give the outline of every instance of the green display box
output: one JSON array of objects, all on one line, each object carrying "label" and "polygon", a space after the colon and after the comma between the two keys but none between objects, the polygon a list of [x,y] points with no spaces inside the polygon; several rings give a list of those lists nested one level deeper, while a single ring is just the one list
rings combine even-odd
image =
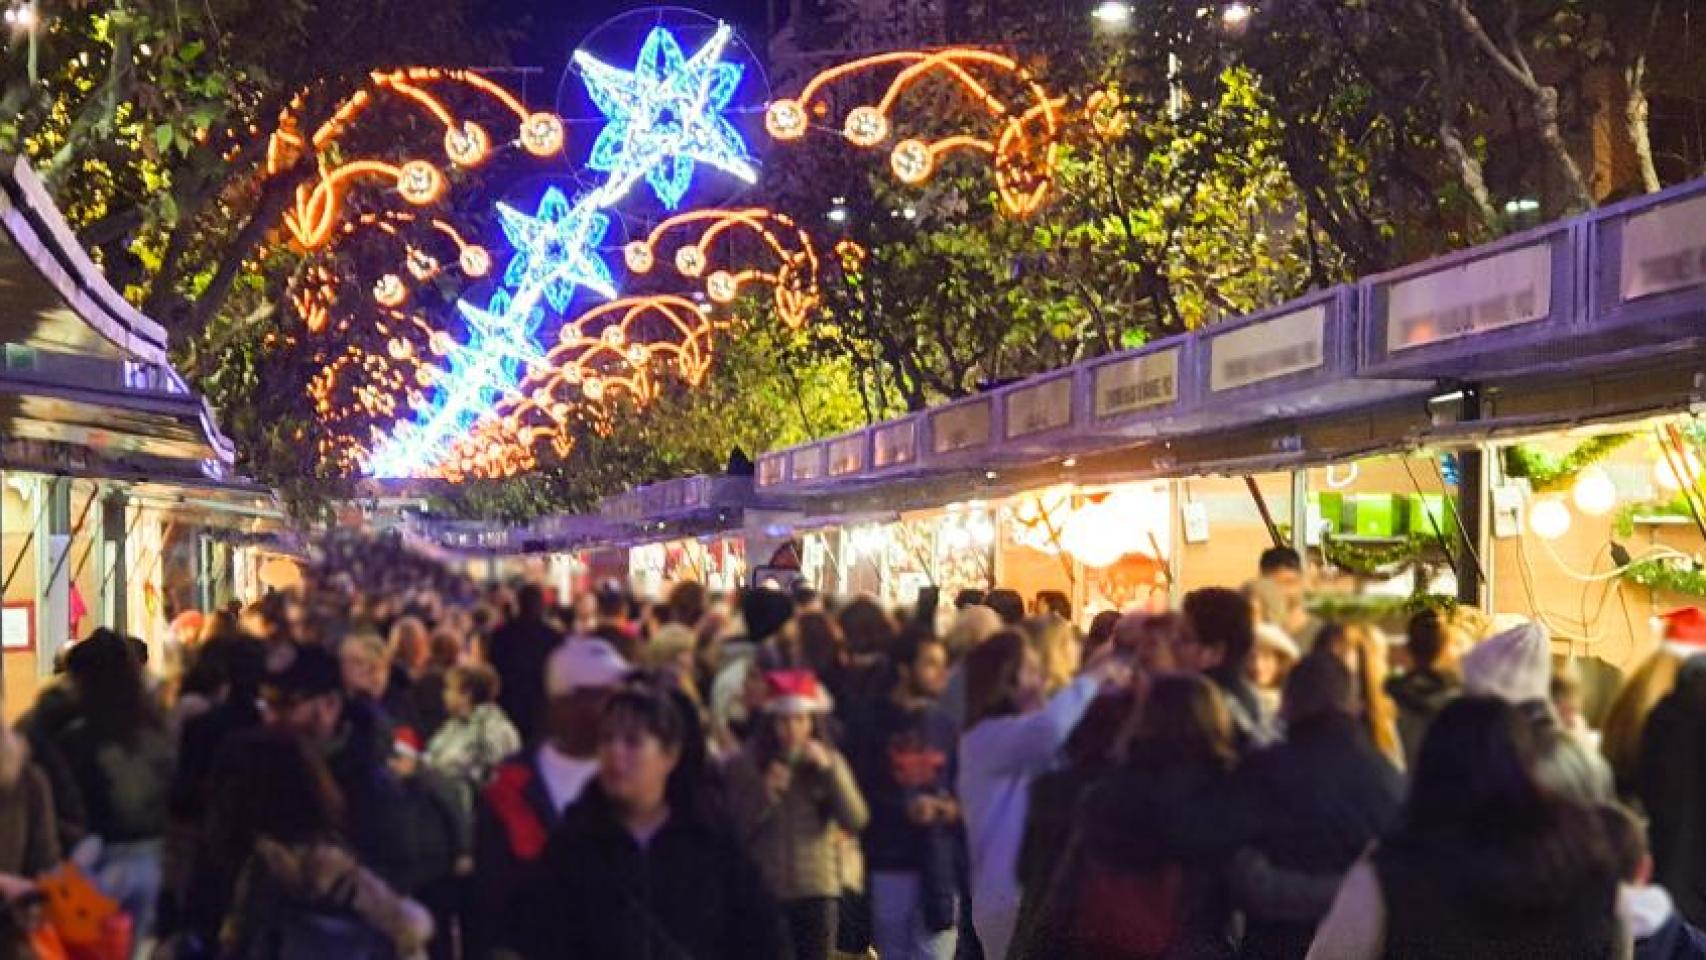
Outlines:
[{"label": "green display box", "polygon": [[1399,535],[1401,519],[1404,513],[1404,498],[1389,494],[1354,494],[1345,496],[1341,527],[1342,535],[1360,538],[1391,538]]},{"label": "green display box", "polygon": [[1405,498],[1405,530],[1409,535],[1431,537],[1438,535],[1449,539],[1456,536],[1456,512],[1447,508],[1445,495],[1439,494],[1414,494]]},{"label": "green display box", "polygon": [[1321,520],[1329,536],[1338,536],[1344,528],[1345,498],[1342,493],[1330,491],[1309,492],[1310,503]]}]

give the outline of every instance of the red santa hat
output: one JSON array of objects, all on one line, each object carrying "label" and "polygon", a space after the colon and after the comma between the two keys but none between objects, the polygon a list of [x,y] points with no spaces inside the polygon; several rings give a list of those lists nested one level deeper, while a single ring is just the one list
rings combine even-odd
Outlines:
[{"label": "red santa hat", "polygon": [[1670,612],[1659,617],[1664,621],[1664,644],[1674,652],[1685,657],[1706,653],[1706,614],[1700,607],[1687,607]]},{"label": "red santa hat", "polygon": [[832,700],[813,672],[806,670],[781,670],[766,673],[767,696],[763,709],[768,713],[782,715],[823,714],[832,710]]},{"label": "red santa hat", "polygon": [[422,751],[422,744],[420,735],[410,726],[400,726],[395,729],[393,740],[393,750],[395,755],[412,759],[418,759]]}]

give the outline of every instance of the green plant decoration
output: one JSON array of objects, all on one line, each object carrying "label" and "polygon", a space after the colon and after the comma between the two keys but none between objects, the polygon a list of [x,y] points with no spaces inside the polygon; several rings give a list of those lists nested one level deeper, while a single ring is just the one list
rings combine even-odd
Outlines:
[{"label": "green plant decoration", "polygon": [[1674,558],[1643,560],[1632,564],[1623,571],[1622,578],[1629,582],[1660,591],[1676,593],[1694,597],[1706,597],[1706,569],[1697,561],[1680,561]]},{"label": "green plant decoration", "polygon": [[1561,457],[1553,455],[1536,445],[1521,443],[1510,445],[1503,451],[1504,471],[1508,477],[1528,479],[1533,490],[1538,493],[1554,491],[1568,487],[1584,469],[1601,461],[1634,438],[1634,434],[1609,434],[1588,438]]}]

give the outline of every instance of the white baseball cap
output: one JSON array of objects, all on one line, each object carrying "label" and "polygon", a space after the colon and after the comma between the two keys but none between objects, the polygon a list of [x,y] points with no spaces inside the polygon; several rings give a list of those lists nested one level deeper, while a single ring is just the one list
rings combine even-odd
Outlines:
[{"label": "white baseball cap", "polygon": [[630,665],[612,645],[602,639],[580,637],[567,639],[553,651],[547,661],[545,673],[545,683],[547,696],[564,696],[581,689],[610,687],[618,684],[632,669]]}]

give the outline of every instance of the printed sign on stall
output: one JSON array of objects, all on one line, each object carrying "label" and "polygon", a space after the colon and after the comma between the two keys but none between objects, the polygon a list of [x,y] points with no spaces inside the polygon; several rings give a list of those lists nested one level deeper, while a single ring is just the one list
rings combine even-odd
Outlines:
[{"label": "printed sign on stall", "polygon": [[1621,299],[1625,301],[1700,285],[1706,283],[1706,195],[1666,204],[1631,217],[1623,226],[1621,260]]},{"label": "printed sign on stall", "polygon": [[757,485],[761,488],[767,488],[779,485],[785,480],[788,460],[786,454],[769,454],[760,457],[756,465]]},{"label": "printed sign on stall", "polygon": [[865,436],[861,433],[830,441],[828,446],[829,466],[829,474],[835,478],[860,473],[865,467]]},{"label": "printed sign on stall", "polygon": [[989,444],[991,437],[992,426],[991,405],[988,398],[954,406],[932,414],[932,449],[938,455]]},{"label": "printed sign on stall", "polygon": [[1071,377],[1058,377],[1042,383],[1013,390],[1006,398],[1006,436],[1011,439],[1037,434],[1069,425],[1073,414],[1073,381]]},{"label": "printed sign on stall", "polygon": [[823,445],[814,445],[794,451],[792,455],[792,479],[796,481],[812,481],[822,479],[825,474],[824,449]]},{"label": "printed sign on stall", "polygon": [[1211,375],[1210,387],[1215,393],[1321,367],[1324,361],[1326,307],[1315,306],[1254,323],[1229,333],[1215,337],[1210,342]]},{"label": "printed sign on stall", "polygon": [[1099,420],[1174,403],[1178,397],[1179,348],[1175,347],[1146,355],[1109,363],[1097,368],[1094,373],[1095,415]]},{"label": "printed sign on stall", "polygon": [[1551,313],[1552,255],[1551,243],[1539,243],[1398,282],[1389,288],[1387,307],[1387,344],[1389,354],[1546,318]]},{"label": "printed sign on stall", "polygon": [[874,466],[880,469],[912,463],[916,459],[917,429],[917,420],[909,419],[879,427],[873,430],[873,454]]}]

